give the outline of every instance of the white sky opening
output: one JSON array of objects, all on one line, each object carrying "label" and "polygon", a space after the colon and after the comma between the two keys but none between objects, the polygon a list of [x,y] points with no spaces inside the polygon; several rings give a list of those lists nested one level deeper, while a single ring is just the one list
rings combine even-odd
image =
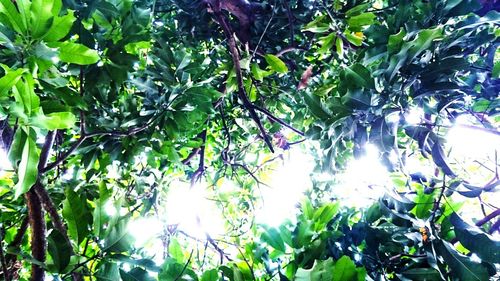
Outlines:
[{"label": "white sky opening", "polygon": [[8,161],[8,157],[7,152],[0,148],[0,172],[6,171],[8,170],[12,170],[13,168],[9,160]]},{"label": "white sky opening", "polygon": [[344,171],[335,176],[338,183],[333,186],[333,196],[341,200],[342,205],[353,207],[368,207],[385,193],[386,187],[390,182],[390,176],[388,170],[379,160],[379,150],[374,144],[367,144],[364,148],[366,154],[358,159],[352,159],[347,165]]},{"label": "white sky opening", "polygon": [[500,136],[492,131],[482,129],[482,125],[475,125],[475,117],[468,115],[462,115],[457,118],[454,126],[447,132],[446,139],[446,143],[450,150],[449,158],[456,168],[463,171],[463,179],[474,185],[485,185],[495,174],[494,172],[500,163],[496,155],[500,150]]},{"label": "white sky opening", "polygon": [[191,187],[189,182],[174,181],[169,188],[166,202],[163,211],[166,225],[177,225],[177,228],[197,238],[202,239],[206,238],[206,235],[215,236],[224,234],[225,230],[223,217],[221,212],[214,201],[209,196],[206,183],[202,182]]},{"label": "white sky opening", "polygon": [[270,172],[269,181],[264,183],[270,186],[261,186],[260,189],[262,197],[263,206],[256,211],[256,222],[262,224],[274,227],[278,226],[287,219],[294,221],[297,205],[303,197],[306,190],[312,187],[310,175],[314,167],[314,158],[302,149],[296,149],[292,148],[282,154],[284,159],[274,171]]}]

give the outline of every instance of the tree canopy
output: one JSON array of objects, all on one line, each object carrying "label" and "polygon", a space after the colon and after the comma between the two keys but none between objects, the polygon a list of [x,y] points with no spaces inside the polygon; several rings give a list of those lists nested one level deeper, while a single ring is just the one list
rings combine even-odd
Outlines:
[{"label": "tree canopy", "polygon": [[[499,146],[500,98],[500,2],[494,0],[23,0],[0,0],[0,277],[6,280],[197,280],[496,280],[500,266]],[[293,150],[310,154],[314,162],[309,186],[295,211],[277,226],[255,222],[255,214],[262,206],[262,192],[274,170]],[[192,234],[171,216],[185,211],[172,207],[198,202],[199,193],[211,202],[202,212],[216,211],[223,219],[223,233]],[[368,157],[382,165],[388,176],[383,183],[370,182],[368,175],[376,164],[369,164],[353,176],[366,180],[362,193],[341,178],[352,162]],[[133,228],[161,228],[155,243],[135,244]],[[342,200],[348,195],[377,197],[364,206],[350,206]],[[198,225],[212,225],[196,212]],[[175,190],[190,191],[186,197],[174,197]],[[466,154],[460,144],[473,152]],[[149,218],[153,224],[140,224]]]}]

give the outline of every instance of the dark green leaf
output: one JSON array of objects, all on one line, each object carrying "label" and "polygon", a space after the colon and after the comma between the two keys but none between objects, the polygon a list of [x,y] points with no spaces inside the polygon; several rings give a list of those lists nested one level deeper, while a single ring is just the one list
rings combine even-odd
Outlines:
[{"label": "dark green leaf", "polygon": [[463,221],[456,213],[452,213],[450,217],[450,221],[453,225],[456,236],[463,246],[464,246],[472,252],[476,254],[484,261],[494,263],[500,263],[500,241],[491,236],[475,226],[470,225]]},{"label": "dark green leaf", "polygon": [[61,233],[54,228],[47,239],[48,241],[48,252],[52,258],[54,264],[58,270],[58,272],[63,272],[68,265],[69,264],[72,250],[71,246]]}]

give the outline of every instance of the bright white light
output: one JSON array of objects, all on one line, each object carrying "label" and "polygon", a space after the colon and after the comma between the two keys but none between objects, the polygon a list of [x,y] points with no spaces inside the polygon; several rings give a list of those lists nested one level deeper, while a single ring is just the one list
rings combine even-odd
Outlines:
[{"label": "bright white light", "polygon": [[467,120],[465,117],[457,120],[457,124],[449,131],[446,138],[447,144],[451,150],[449,157],[457,162],[457,168],[463,168],[467,173],[467,181],[479,184],[485,184],[491,178],[489,169],[493,171],[498,163],[495,163],[495,155],[500,149],[500,137],[496,134],[479,128],[480,125],[467,125]]},{"label": "bright white light", "polygon": [[131,221],[128,226],[128,230],[131,235],[135,238],[135,245],[138,247],[145,246],[147,242],[151,242],[154,239],[158,238],[161,234],[163,229],[163,223],[156,218],[152,217],[146,218],[141,218]]},{"label": "bright white light", "polygon": [[219,235],[224,233],[224,223],[222,215],[214,201],[210,200],[207,194],[206,185],[202,184],[196,185],[192,187],[187,183],[179,182],[174,182],[171,186],[167,196],[167,201],[165,205],[166,212],[165,213],[166,221],[168,225],[177,225],[178,228],[195,237],[202,239],[206,238],[206,234],[213,236]]},{"label": "bright white light", "polygon": [[311,187],[310,174],[314,166],[314,159],[309,155],[300,150],[291,149],[288,154],[284,155],[285,159],[283,163],[273,172],[269,176],[270,182],[266,182],[269,186],[260,186],[263,203],[263,207],[256,212],[256,222],[271,226],[279,226],[284,220],[289,219],[293,220],[295,213],[297,203],[300,201],[305,190]]},{"label": "bright white light", "polygon": [[117,210],[112,201],[111,200],[107,202],[104,207],[106,214],[110,216],[115,216],[117,214]]},{"label": "bright white light", "polygon": [[57,56],[53,56],[52,58],[51,56],[51,61],[55,64],[59,63],[60,61],[59,57]]},{"label": "bright white light", "polygon": [[359,159],[354,159],[348,163],[345,171],[338,176],[339,183],[336,187],[335,193],[336,197],[340,199],[342,203],[347,206],[360,207],[364,207],[368,206],[385,193],[385,187],[390,181],[389,173],[385,167],[379,162],[379,152],[376,146],[368,143],[365,148],[366,155]]},{"label": "bright white light", "polygon": [[408,113],[404,115],[405,121],[409,124],[414,125],[422,123],[422,120],[424,116],[424,112],[422,108],[412,108]]},{"label": "bright white light", "polygon": [[390,114],[387,117],[387,121],[390,123],[395,123],[399,122],[400,118],[400,113],[398,112],[394,112]]},{"label": "bright white light", "polygon": [[13,168],[9,160],[8,161],[7,153],[2,149],[0,149],[0,171],[10,170],[14,169]]}]

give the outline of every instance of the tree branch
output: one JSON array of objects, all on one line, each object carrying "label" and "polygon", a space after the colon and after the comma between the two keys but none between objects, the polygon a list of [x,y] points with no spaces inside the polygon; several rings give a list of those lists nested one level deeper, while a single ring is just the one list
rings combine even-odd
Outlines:
[{"label": "tree branch", "polygon": [[10,280],[9,275],[9,273],[7,265],[6,258],[3,251],[3,237],[1,232],[0,235],[0,261],[4,277],[4,280],[8,281]]},{"label": "tree branch", "polygon": [[220,7],[212,7],[215,16],[217,21],[221,26],[225,34],[228,41],[229,48],[235,68],[237,78],[238,88],[238,95],[244,106],[249,112],[251,118],[253,119],[262,135],[264,140],[268,147],[269,147],[270,151],[274,153],[274,150],[271,141],[264,128],[259,118],[246,94],[244,85],[242,72],[240,63],[240,59],[233,33],[232,32],[230,27],[220,10]]},{"label": "tree branch", "polygon": [[84,130],[80,132],[81,136],[77,141],[70,146],[70,148],[53,162],[48,164],[43,168],[41,169],[39,173],[42,174],[56,167],[66,160],[84,141],[90,138],[102,136],[122,137],[126,137],[131,136],[140,132],[148,128],[158,117],[158,116],[152,118],[149,122],[142,126],[133,128],[125,132],[115,131],[104,132],[104,131],[90,133],[86,133]]},{"label": "tree branch", "polygon": [[478,226],[478,227],[483,225],[494,218],[500,215],[500,209],[498,209],[494,211],[493,212],[486,216],[482,219],[476,222],[476,226]]},{"label": "tree branch", "polygon": [[281,119],[275,116],[269,111],[266,109],[253,104],[252,107],[261,112],[267,116],[273,121],[278,123],[287,128],[288,128],[301,136],[304,136],[304,132],[301,131],[291,126]]},{"label": "tree branch", "polygon": [[[41,262],[45,262],[46,254],[46,241],[45,237],[46,231],[46,227],[43,212],[40,201],[38,197],[33,189],[30,189],[25,195],[27,203],[29,219],[29,223],[31,227],[31,249],[33,258]],[[36,264],[32,264],[31,276],[30,280],[35,281],[43,281],[45,276],[44,269]]]}]

